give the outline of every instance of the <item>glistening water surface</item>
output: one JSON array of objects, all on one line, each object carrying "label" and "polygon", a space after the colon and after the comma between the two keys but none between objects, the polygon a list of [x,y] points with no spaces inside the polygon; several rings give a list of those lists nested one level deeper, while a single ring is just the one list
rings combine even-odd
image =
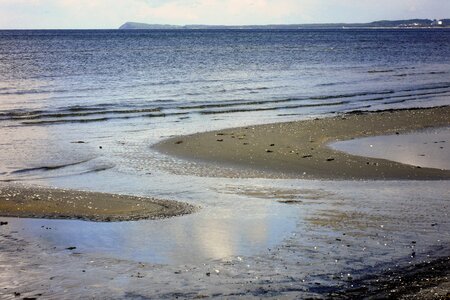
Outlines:
[{"label": "glistening water surface", "polygon": [[433,128],[407,134],[400,134],[370,137],[332,143],[330,146],[334,149],[346,152],[355,155],[385,159],[415,166],[450,170],[450,128],[445,128]]},{"label": "glistening water surface", "polygon": [[127,165],[136,145],[149,145],[170,136],[235,126],[302,119],[344,111],[448,105],[450,92],[449,30],[266,30],[118,31],[0,31],[0,177],[5,180],[80,174],[108,169],[125,169],[133,175],[141,171]]},{"label": "glistening water surface", "polygon": [[[313,248],[328,249],[339,238],[331,225],[312,227],[306,219],[321,210],[332,210],[326,215],[363,229],[365,216],[383,209],[382,203],[395,206],[390,221],[396,229],[393,240],[397,246],[385,248],[376,213],[368,230],[360,233],[368,238],[354,241],[356,248],[340,246],[338,270],[356,261],[355,269],[409,255],[411,236],[431,246],[448,240],[448,221],[432,227],[425,221],[410,229],[410,224],[400,217],[405,212],[396,208],[408,205],[411,218],[419,218],[415,212],[426,200],[434,205],[426,207],[426,221],[445,220],[448,198],[446,183],[388,183],[334,182],[283,180],[202,178],[189,175],[189,168],[151,150],[151,145],[171,136],[231,127],[319,117],[349,111],[450,105],[450,30],[287,30],[103,31],[0,31],[0,180],[33,183],[58,187],[150,196],[185,201],[201,207],[197,214],[165,220],[105,224],[73,221],[9,220],[11,229],[17,237],[51,249],[75,246],[82,253],[127,260],[174,264],[197,263],[241,255],[254,260],[261,255],[269,265],[267,250],[295,243],[297,252],[286,262],[291,265],[303,260],[306,270],[326,271],[320,265],[327,253]],[[375,246],[370,254],[375,260],[365,263],[364,242]],[[11,265],[15,253],[1,253],[5,265]],[[352,214],[345,212],[360,202],[358,211]],[[164,171],[179,167],[181,176]],[[277,202],[281,198],[295,200],[290,204]],[[445,207],[435,214],[431,207]],[[336,206],[344,200],[351,204]]]}]

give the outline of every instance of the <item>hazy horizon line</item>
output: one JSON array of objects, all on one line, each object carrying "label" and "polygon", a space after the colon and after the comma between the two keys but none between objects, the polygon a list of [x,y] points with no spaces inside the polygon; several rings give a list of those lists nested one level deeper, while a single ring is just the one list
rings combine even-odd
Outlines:
[{"label": "hazy horizon line", "polygon": [[118,30],[122,26],[128,23],[143,24],[147,25],[180,27],[199,26],[222,27],[235,27],[278,26],[302,26],[335,25],[360,25],[369,24],[377,22],[395,22],[399,21],[422,20],[449,20],[450,17],[437,19],[435,18],[420,18],[398,19],[385,19],[373,20],[365,22],[322,22],[300,23],[275,23],[253,24],[234,24],[230,25],[218,24],[196,23],[184,24],[183,25],[166,23],[151,23],[132,21],[127,21],[114,28],[25,28],[0,28],[0,30],[4,31],[9,30]]}]

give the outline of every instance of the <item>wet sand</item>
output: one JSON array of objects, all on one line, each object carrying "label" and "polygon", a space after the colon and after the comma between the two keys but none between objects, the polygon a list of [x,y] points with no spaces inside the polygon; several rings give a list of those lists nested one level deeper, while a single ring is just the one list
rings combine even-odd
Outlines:
[{"label": "wet sand", "polygon": [[330,293],[328,299],[430,299],[448,299],[450,296],[450,282],[448,278],[450,275],[450,257],[445,257],[440,259],[420,263],[393,271],[387,271],[382,274],[369,276],[356,280],[350,282],[351,288],[341,290]]},{"label": "wet sand", "polygon": [[281,174],[285,177],[312,179],[370,179],[375,180],[398,179],[433,180],[450,179],[450,171],[409,165],[383,159],[362,157],[349,154],[332,149],[328,145],[332,142],[379,135],[398,134],[434,127],[450,126],[450,105],[438,108],[393,110],[374,112],[355,112],[329,118],[228,129],[172,138],[155,145],[155,149],[165,154],[172,155],[185,159],[234,167],[238,169],[252,169]]},{"label": "wet sand", "polygon": [[[257,299],[325,299],[329,296],[337,298],[364,299],[364,295],[394,295],[390,298],[422,299],[426,292],[432,298],[435,292],[445,296],[448,289],[448,263],[443,258],[448,257],[449,233],[447,182],[433,181],[375,181],[355,182],[281,181],[282,187],[271,180],[233,180],[235,184],[219,183],[225,179],[217,179],[217,189],[230,194],[229,201],[217,205],[215,214],[207,214],[207,222],[196,228],[197,235],[189,235],[187,244],[180,242],[176,235],[185,236],[194,225],[184,220],[201,218],[208,207],[194,215],[166,220],[102,224],[98,223],[70,222],[63,220],[31,220],[0,218],[10,223],[0,227],[0,276],[3,288],[0,292],[7,300],[19,292],[21,297],[36,297],[40,299],[72,299],[74,294],[79,298],[112,299],[134,298],[143,299],[190,299],[194,298]],[[144,236],[150,236],[153,243],[158,243],[158,237],[149,228],[158,228],[167,239],[171,248],[189,252],[199,237],[204,248],[210,241],[226,248],[232,239],[226,237],[233,228],[219,228],[227,235],[217,235],[201,231],[214,229],[214,217],[230,214],[241,216],[243,207],[238,203],[246,203],[254,197],[261,203],[294,200],[300,201],[279,203],[295,213],[297,225],[282,242],[248,255],[237,252],[214,259],[202,259],[197,262],[155,263],[153,259],[130,258],[124,255],[131,248],[120,246],[121,254],[111,251],[111,245],[129,244],[132,248],[140,248],[151,256],[156,252],[144,242]],[[100,239],[101,247],[96,249],[63,229],[67,223],[87,239]],[[123,235],[110,233],[104,229],[110,226],[125,227]],[[180,221],[179,232],[166,230],[171,223]],[[134,231],[129,227],[142,223],[143,232]],[[221,223],[238,223],[233,220],[219,219]],[[235,231],[245,231],[248,226],[237,226]],[[217,203],[222,196],[218,194],[210,203]],[[93,231],[81,231],[85,223]],[[396,288],[402,289],[401,294],[394,294]],[[255,209],[253,216],[262,212]],[[256,236],[259,231],[249,230]],[[100,224],[103,229],[94,230]],[[269,228],[262,227],[263,231],[268,232]],[[248,199],[239,196],[249,195]],[[415,285],[420,284],[422,291]]]},{"label": "wet sand", "polygon": [[113,221],[127,221],[145,219],[153,219],[164,218],[191,213],[195,210],[193,206],[180,202],[141,197],[112,194],[58,189],[38,187],[31,187],[19,185],[0,184],[0,216],[7,217],[39,218],[58,219],[75,219],[106,222]]}]

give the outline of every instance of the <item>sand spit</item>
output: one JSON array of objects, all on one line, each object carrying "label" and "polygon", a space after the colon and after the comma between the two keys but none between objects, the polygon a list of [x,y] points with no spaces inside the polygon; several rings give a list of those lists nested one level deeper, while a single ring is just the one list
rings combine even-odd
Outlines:
[{"label": "sand spit", "polygon": [[362,137],[405,133],[428,128],[450,126],[450,105],[436,108],[395,110],[372,112],[355,112],[328,118],[228,129],[172,138],[155,145],[156,149],[163,153],[176,156],[181,158],[236,167],[276,173],[293,178],[318,179],[368,179],[372,180],[403,179],[428,180],[450,179],[450,171],[408,165],[383,159],[370,158],[352,155],[329,148],[328,143]]},{"label": "sand spit", "polygon": [[156,219],[169,217],[191,213],[196,209],[191,205],[174,201],[160,200],[142,197],[102,193],[67,190],[38,187],[30,187],[19,185],[0,184],[0,215],[4,217],[42,218],[57,219],[75,219],[106,222],[115,221],[127,221],[145,219]]}]

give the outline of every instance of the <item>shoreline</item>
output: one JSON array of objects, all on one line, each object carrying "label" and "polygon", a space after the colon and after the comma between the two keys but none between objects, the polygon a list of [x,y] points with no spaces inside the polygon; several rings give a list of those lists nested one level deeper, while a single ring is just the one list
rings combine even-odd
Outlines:
[{"label": "shoreline", "polygon": [[114,194],[59,189],[53,188],[29,186],[13,184],[0,184],[0,217],[38,218],[53,219],[68,219],[101,222],[134,221],[148,219],[160,219],[193,213],[197,209],[189,204],[176,201],[162,200],[152,198]]},{"label": "shoreline", "polygon": [[331,142],[374,136],[406,133],[429,128],[450,126],[450,106],[433,108],[391,110],[372,112],[356,111],[328,118],[242,127],[175,137],[163,141],[153,146],[158,152],[188,160],[217,165],[234,167],[238,169],[249,169],[280,174],[289,178],[337,180],[450,180],[450,170],[444,170],[420,167],[382,159],[357,156],[334,150],[328,146]]}]

